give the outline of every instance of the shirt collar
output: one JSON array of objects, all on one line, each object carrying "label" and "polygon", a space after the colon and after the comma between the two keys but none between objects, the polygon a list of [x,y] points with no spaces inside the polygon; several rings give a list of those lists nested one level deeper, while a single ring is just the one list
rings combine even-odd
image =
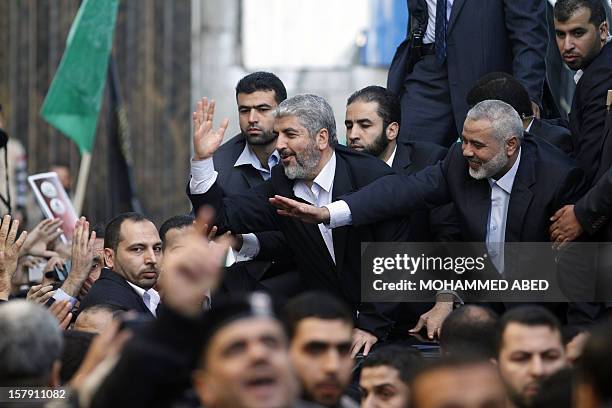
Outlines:
[{"label": "shirt collar", "polygon": [[536,117],[533,117],[530,122],[526,129],[525,128],[525,132],[529,132],[534,122],[535,118]]},{"label": "shirt collar", "polygon": [[386,160],[386,164],[390,167],[392,167],[396,153],[397,147],[397,145],[396,145],[391,155],[387,161]]},{"label": "shirt collar", "polygon": [[503,190],[510,195],[512,190],[513,185],[519,165],[521,157],[521,150],[519,147],[519,152],[516,161],[510,169],[506,174],[496,181],[490,178],[488,179],[491,186],[496,184]]},{"label": "shirt collar", "polygon": [[336,163],[335,151],[332,151],[332,156],[317,176],[313,181],[313,184],[315,184],[325,191],[329,193],[332,189],[334,178],[335,173]]},{"label": "shirt collar", "polygon": [[126,280],[126,281],[136,292],[140,297],[143,297],[144,293],[147,292],[151,295],[152,298],[156,298],[158,295],[157,291],[153,288],[146,290]]},{"label": "shirt collar", "polygon": [[236,161],[233,167],[238,167],[244,165],[249,165],[256,169],[256,170],[268,172],[279,162],[280,157],[278,151],[274,150],[272,154],[269,156],[268,161],[269,169],[265,169],[261,164],[258,158],[255,154],[250,147],[250,146],[247,142],[242,152]]}]

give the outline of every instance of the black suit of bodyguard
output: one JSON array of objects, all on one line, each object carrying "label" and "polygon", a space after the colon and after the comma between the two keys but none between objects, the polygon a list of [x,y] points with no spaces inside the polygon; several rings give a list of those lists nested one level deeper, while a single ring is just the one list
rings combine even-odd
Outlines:
[{"label": "black suit of bodyguard", "polygon": [[[277,230],[285,234],[288,246],[293,250],[296,262],[304,280],[310,288],[329,291],[360,311],[356,326],[375,335],[381,340],[385,338],[392,324],[390,317],[392,312],[383,308],[390,308],[381,304],[362,304],[360,298],[360,248],[362,242],[391,241],[396,228],[393,222],[378,223],[356,227],[350,226],[336,229],[332,231],[335,256],[335,263],[331,257],[317,225],[302,222],[298,220],[278,215],[275,208],[267,200],[277,195],[296,198],[293,191],[294,181],[286,176],[282,165],[277,165],[272,170],[271,179],[244,193],[227,196],[217,182],[204,194],[189,196],[195,210],[206,204],[212,206],[216,211],[216,221],[221,230],[230,230],[235,233]],[[343,195],[360,189],[382,176],[393,174],[392,170],[383,162],[376,158],[352,151],[340,145],[334,146],[336,161],[332,201]]]}]

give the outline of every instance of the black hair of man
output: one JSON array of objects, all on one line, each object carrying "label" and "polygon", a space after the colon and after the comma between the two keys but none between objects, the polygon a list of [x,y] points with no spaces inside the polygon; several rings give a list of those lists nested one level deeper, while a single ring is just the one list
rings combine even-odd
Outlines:
[{"label": "black hair of man", "polygon": [[168,231],[172,229],[182,229],[187,227],[193,225],[194,220],[194,216],[187,214],[183,215],[177,215],[170,218],[163,222],[159,230],[160,239],[162,240],[162,246],[165,247],[165,238]]},{"label": "black hair of man", "polygon": [[99,239],[103,239],[105,236],[105,228],[103,224],[95,224],[91,230],[96,232],[96,238]]},{"label": "black hair of man", "polygon": [[383,122],[383,129],[386,130],[389,125],[394,122],[398,123],[399,126],[401,122],[401,107],[400,102],[397,96],[386,88],[378,86],[368,86],[353,93],[347,100],[347,106],[357,101],[367,102],[376,102],[378,106],[377,112],[378,116],[382,118]]},{"label": "black hair of man", "polygon": [[424,362],[422,357],[418,351],[405,347],[394,345],[389,345],[377,349],[366,357],[361,367],[362,369],[382,366],[386,366],[397,370],[400,378],[405,384],[409,384],[412,380]]},{"label": "black hair of man", "polygon": [[64,347],[62,353],[61,360],[60,379],[62,384],[66,384],[70,381],[81,365],[96,334],[87,332],[71,330],[63,332],[64,342]]},{"label": "black hair of man", "polygon": [[354,322],[352,312],[344,302],[326,292],[314,291],[310,291],[297,296],[291,300],[285,305],[282,316],[289,338],[292,339],[295,334],[297,327],[302,320],[311,317],[324,320],[340,320],[346,322],[352,326]]},{"label": "black hair of man", "polygon": [[121,227],[124,221],[129,220],[133,222],[151,221],[143,215],[135,212],[126,212],[118,215],[109,221],[106,226],[104,236],[104,248],[109,248],[116,252],[119,243],[121,239]]},{"label": "black hair of man", "polygon": [[452,355],[466,353],[473,353],[488,358],[495,358],[497,354],[496,351],[496,336],[498,329],[499,316],[490,309],[474,305],[466,305],[451,312],[444,321],[442,325],[440,337],[440,347],[444,353]]},{"label": "black hair of man", "polygon": [[591,13],[589,21],[592,24],[597,28],[606,20],[606,15],[602,0],[558,0],[554,6],[554,18],[561,22],[565,22],[570,19],[573,14],[579,9],[584,7],[589,9]]},{"label": "black hair of man", "polygon": [[242,78],[238,83],[236,87],[236,96],[241,93],[250,94],[259,91],[274,91],[276,103],[279,103],[287,99],[287,92],[283,83],[274,73],[259,71],[250,74]]},{"label": "black hair of man", "polygon": [[612,361],[612,354],[610,351],[610,344],[612,344],[612,322],[608,321],[594,329],[586,343],[581,356],[577,363],[577,384],[582,384],[589,385],[602,406],[609,406],[612,402],[612,377],[611,373]]},{"label": "black hair of man", "polygon": [[497,355],[503,346],[503,335],[508,325],[515,323],[531,327],[545,326],[549,328],[553,331],[558,331],[561,339],[561,325],[558,319],[548,310],[541,306],[533,305],[525,305],[512,308],[505,312],[500,319],[499,328],[497,339]]},{"label": "black hair of man", "polygon": [[468,93],[466,100],[469,106],[473,106],[485,100],[500,100],[509,104],[518,112],[520,117],[523,119],[533,116],[531,103],[528,92],[520,82],[511,75],[504,72],[492,72],[480,78]]}]

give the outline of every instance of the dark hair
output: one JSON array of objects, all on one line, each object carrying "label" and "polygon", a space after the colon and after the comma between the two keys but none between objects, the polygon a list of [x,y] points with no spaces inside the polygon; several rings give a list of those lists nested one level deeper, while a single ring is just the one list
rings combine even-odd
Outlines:
[{"label": "dark hair", "polygon": [[67,384],[78,370],[96,334],[93,333],[71,330],[63,332],[64,340],[64,346],[61,358],[60,380],[62,384]]},{"label": "dark hair", "polygon": [[236,96],[241,93],[251,94],[257,91],[275,91],[275,99],[278,104],[286,99],[287,99],[287,92],[282,81],[273,73],[260,71],[252,73],[242,78],[238,83],[236,87]]},{"label": "dark hair", "polygon": [[602,0],[558,0],[554,6],[554,18],[560,22],[564,22],[570,19],[573,14],[580,8],[587,8],[590,10],[591,14],[589,22],[598,28],[606,19],[606,15]]},{"label": "dark hair", "polygon": [[105,226],[102,224],[95,224],[91,229],[91,230],[96,232],[96,238],[102,238],[102,240],[105,236]]},{"label": "dark hair", "polygon": [[577,363],[577,377],[578,383],[587,384],[591,386],[595,394],[602,404],[608,404],[612,402],[612,375],[610,375],[612,364],[612,353],[610,353],[610,345],[612,342],[612,322],[608,321],[594,329],[586,343],[581,356]]},{"label": "dark hair", "polygon": [[170,218],[163,222],[159,230],[160,239],[162,240],[162,247],[165,248],[166,241],[165,238],[168,231],[172,229],[182,229],[189,226],[193,225],[194,216],[187,214],[185,215],[177,215]]},{"label": "dark hair", "polygon": [[299,323],[304,319],[312,317],[325,320],[341,320],[353,326],[353,315],[347,305],[340,300],[326,292],[312,291],[301,294],[294,298],[285,305],[282,316],[284,324],[290,339],[292,339]]},{"label": "dark hair", "polygon": [[494,358],[496,355],[496,337],[499,319],[496,313],[487,308],[473,305],[467,305],[453,311],[449,315],[444,321],[442,325],[440,337],[440,347],[444,353],[452,355],[470,352],[488,358]]},{"label": "dark hair", "polygon": [[422,358],[418,351],[408,348],[395,345],[389,345],[377,349],[366,357],[362,365],[362,369],[370,367],[387,366],[397,370],[400,378],[406,384],[410,383],[420,368],[424,363]]},{"label": "dark hair", "polygon": [[528,93],[522,84],[515,78],[511,75],[504,72],[494,72],[485,75],[479,79],[468,93],[466,99],[469,106],[473,106],[485,100],[500,100],[512,106],[518,113],[522,119],[533,116],[531,102]]},{"label": "dark hair", "polygon": [[104,248],[108,248],[112,249],[116,251],[121,238],[120,234],[122,225],[124,221],[129,220],[133,222],[151,221],[143,215],[135,212],[126,212],[118,215],[109,221],[106,226],[104,234]]},{"label": "dark hair", "polygon": [[378,107],[377,112],[378,116],[382,118],[383,122],[383,129],[386,129],[391,123],[395,122],[399,125],[401,122],[401,109],[400,102],[397,96],[387,89],[379,86],[368,86],[353,93],[347,100],[347,106],[358,100],[365,102],[378,102]]},{"label": "dark hair", "polygon": [[534,398],[531,406],[541,408],[572,408],[573,396],[572,394],[574,378],[574,371],[570,368],[563,368],[542,380],[538,392]]},{"label": "dark hair", "polygon": [[561,338],[561,325],[558,319],[548,310],[541,306],[530,305],[528,306],[519,306],[509,310],[501,317],[497,339],[497,352],[499,353],[503,344],[503,336],[506,329],[509,324],[514,323],[532,327],[539,326],[545,326],[559,333]]}]

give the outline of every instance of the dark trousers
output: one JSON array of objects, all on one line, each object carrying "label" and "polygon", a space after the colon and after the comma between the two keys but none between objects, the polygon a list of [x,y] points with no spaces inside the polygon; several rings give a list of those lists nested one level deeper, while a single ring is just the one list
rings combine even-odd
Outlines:
[{"label": "dark trousers", "polygon": [[442,67],[438,66],[434,55],[425,55],[422,60],[415,64],[413,72],[407,76],[404,85],[404,91],[401,98],[401,107],[402,113],[399,140],[404,141],[412,140],[417,141],[431,142],[448,148],[458,138],[451,101],[446,64]]}]

